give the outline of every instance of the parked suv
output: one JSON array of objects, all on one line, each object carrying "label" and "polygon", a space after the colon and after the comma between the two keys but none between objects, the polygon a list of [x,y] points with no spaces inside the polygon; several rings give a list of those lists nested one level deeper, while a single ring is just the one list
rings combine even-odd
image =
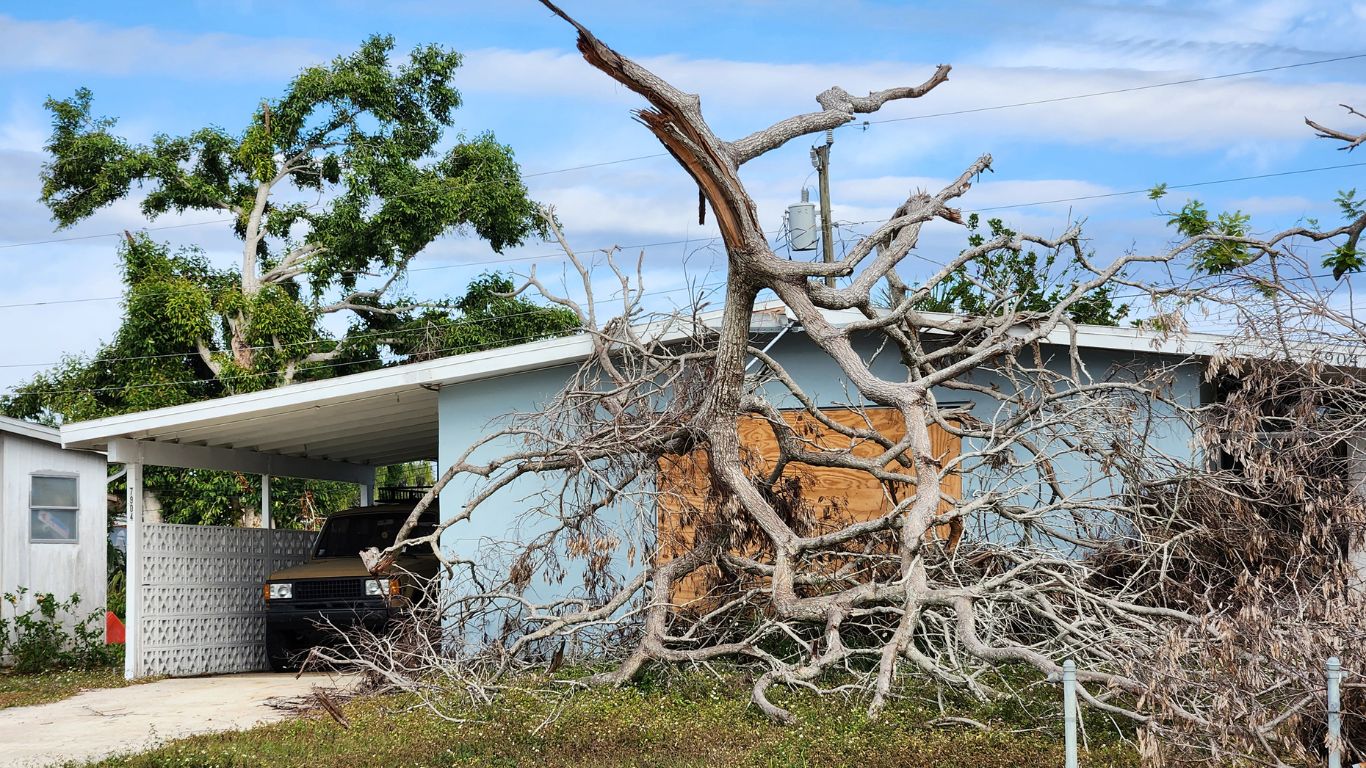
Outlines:
[{"label": "parked suv", "polygon": [[[424,596],[424,591],[437,572],[440,563],[427,544],[405,548],[382,575],[369,574],[358,553],[369,548],[385,549],[393,544],[398,531],[413,510],[413,502],[352,508],[329,515],[319,533],[307,562],[272,573],[263,588],[267,609],[266,649],[270,664],[275,671],[293,670],[306,650],[334,639],[337,632],[360,625],[380,632]],[[431,504],[407,539],[432,534],[440,518],[436,503]]]}]

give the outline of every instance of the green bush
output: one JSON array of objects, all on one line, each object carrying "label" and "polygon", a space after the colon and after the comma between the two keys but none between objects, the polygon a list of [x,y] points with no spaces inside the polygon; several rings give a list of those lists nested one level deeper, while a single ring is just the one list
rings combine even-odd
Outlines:
[{"label": "green bush", "polygon": [[120,661],[123,647],[106,645],[104,634],[104,610],[97,610],[69,625],[63,617],[76,618],[81,596],[74,594],[66,601],[59,601],[53,593],[33,593],[34,607],[21,611],[19,607],[30,590],[21,587],[0,597],[14,611],[11,618],[0,617],[0,659],[7,659],[18,673],[27,674],[63,670],[85,670],[113,666]]}]

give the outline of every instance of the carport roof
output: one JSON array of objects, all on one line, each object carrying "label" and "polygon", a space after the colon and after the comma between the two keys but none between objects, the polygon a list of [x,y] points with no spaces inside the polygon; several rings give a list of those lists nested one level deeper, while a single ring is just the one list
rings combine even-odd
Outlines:
[{"label": "carport roof", "polygon": [[113,441],[132,440],[248,451],[264,454],[376,466],[437,457],[438,434],[437,393],[441,386],[569,363],[583,359],[592,349],[586,336],[573,336],[444,358],[200,402],[63,425],[61,435],[64,447],[106,449]]}]

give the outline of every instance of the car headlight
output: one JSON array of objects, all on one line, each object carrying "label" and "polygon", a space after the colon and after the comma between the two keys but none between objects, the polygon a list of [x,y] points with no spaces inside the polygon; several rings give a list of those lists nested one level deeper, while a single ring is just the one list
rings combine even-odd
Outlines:
[{"label": "car headlight", "polygon": [[278,599],[292,599],[292,583],[270,583],[265,585],[265,596],[267,600]]},{"label": "car headlight", "polygon": [[365,583],[365,592],[366,596],[395,596],[399,595],[400,589],[400,584],[398,579],[394,578],[388,579],[368,579]]}]

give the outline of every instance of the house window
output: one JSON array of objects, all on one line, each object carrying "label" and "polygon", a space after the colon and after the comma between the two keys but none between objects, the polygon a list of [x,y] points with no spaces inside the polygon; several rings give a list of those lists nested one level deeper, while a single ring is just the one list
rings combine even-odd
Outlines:
[{"label": "house window", "polygon": [[78,500],[78,477],[70,475],[32,475],[30,499],[30,542],[78,542],[79,505]]}]

